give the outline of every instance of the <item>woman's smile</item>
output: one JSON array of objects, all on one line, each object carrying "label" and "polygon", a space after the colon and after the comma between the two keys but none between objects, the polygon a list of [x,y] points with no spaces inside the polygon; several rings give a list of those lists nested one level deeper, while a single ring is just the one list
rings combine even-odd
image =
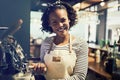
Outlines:
[{"label": "woman's smile", "polygon": [[69,26],[69,22],[70,22],[68,18],[68,16],[66,10],[62,9],[58,9],[56,10],[50,14],[49,19],[49,23],[51,27],[56,34],[60,36],[64,36],[68,34]]},{"label": "woman's smile", "polygon": [[62,32],[65,30],[67,30],[67,27],[65,26],[58,28],[57,31]]}]

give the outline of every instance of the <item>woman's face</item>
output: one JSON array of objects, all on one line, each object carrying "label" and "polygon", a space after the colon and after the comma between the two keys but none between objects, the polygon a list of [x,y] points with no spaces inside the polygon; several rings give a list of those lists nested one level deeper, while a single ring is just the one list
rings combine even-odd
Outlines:
[{"label": "woman's face", "polygon": [[68,33],[69,28],[69,24],[70,20],[68,19],[68,15],[66,10],[64,9],[56,9],[54,12],[50,13],[49,18],[49,24],[51,27],[53,31],[54,32],[59,36],[63,37],[67,35]]}]

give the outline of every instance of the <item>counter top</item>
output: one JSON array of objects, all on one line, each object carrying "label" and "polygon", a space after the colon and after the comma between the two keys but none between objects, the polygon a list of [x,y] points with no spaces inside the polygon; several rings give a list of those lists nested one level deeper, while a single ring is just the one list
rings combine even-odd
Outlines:
[{"label": "counter top", "polygon": [[104,70],[103,64],[102,66],[100,63],[96,63],[94,58],[92,57],[87,58],[89,59],[89,61],[88,68],[98,74],[104,77],[108,80],[111,80],[112,78],[112,76]]}]

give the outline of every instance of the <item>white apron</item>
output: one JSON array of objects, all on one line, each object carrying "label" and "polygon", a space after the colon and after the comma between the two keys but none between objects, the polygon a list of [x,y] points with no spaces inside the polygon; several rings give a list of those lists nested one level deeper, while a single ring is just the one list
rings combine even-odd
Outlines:
[{"label": "white apron", "polygon": [[[68,50],[58,50],[56,47],[55,49],[50,51],[50,52],[45,54],[44,58],[45,64],[46,64],[48,69],[47,70],[46,75],[45,73],[46,80],[54,80],[63,79],[69,77],[73,74],[73,69],[75,65],[76,60],[76,56],[75,52],[71,50],[73,48],[71,48],[73,46],[70,46],[70,48]],[[61,46],[56,46],[59,47],[63,47]],[[71,41],[70,42],[71,44]]]}]

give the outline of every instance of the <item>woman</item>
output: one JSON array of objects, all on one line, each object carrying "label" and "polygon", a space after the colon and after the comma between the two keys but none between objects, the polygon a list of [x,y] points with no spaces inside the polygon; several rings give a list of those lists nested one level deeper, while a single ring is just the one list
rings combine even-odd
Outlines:
[{"label": "woman", "polygon": [[63,2],[56,2],[52,4],[51,4],[44,13],[42,17],[42,30],[51,33],[56,33],[56,35],[51,37],[48,37],[42,42],[41,47],[41,53],[40,55],[41,61],[40,63],[36,63],[32,64],[34,66],[34,70],[35,70],[40,73],[44,73],[46,80],[85,80],[87,72],[88,66],[88,47],[86,41],[80,38],[77,38],[69,34],[69,31],[72,26],[76,24],[77,18],[75,10],[68,4]]}]

